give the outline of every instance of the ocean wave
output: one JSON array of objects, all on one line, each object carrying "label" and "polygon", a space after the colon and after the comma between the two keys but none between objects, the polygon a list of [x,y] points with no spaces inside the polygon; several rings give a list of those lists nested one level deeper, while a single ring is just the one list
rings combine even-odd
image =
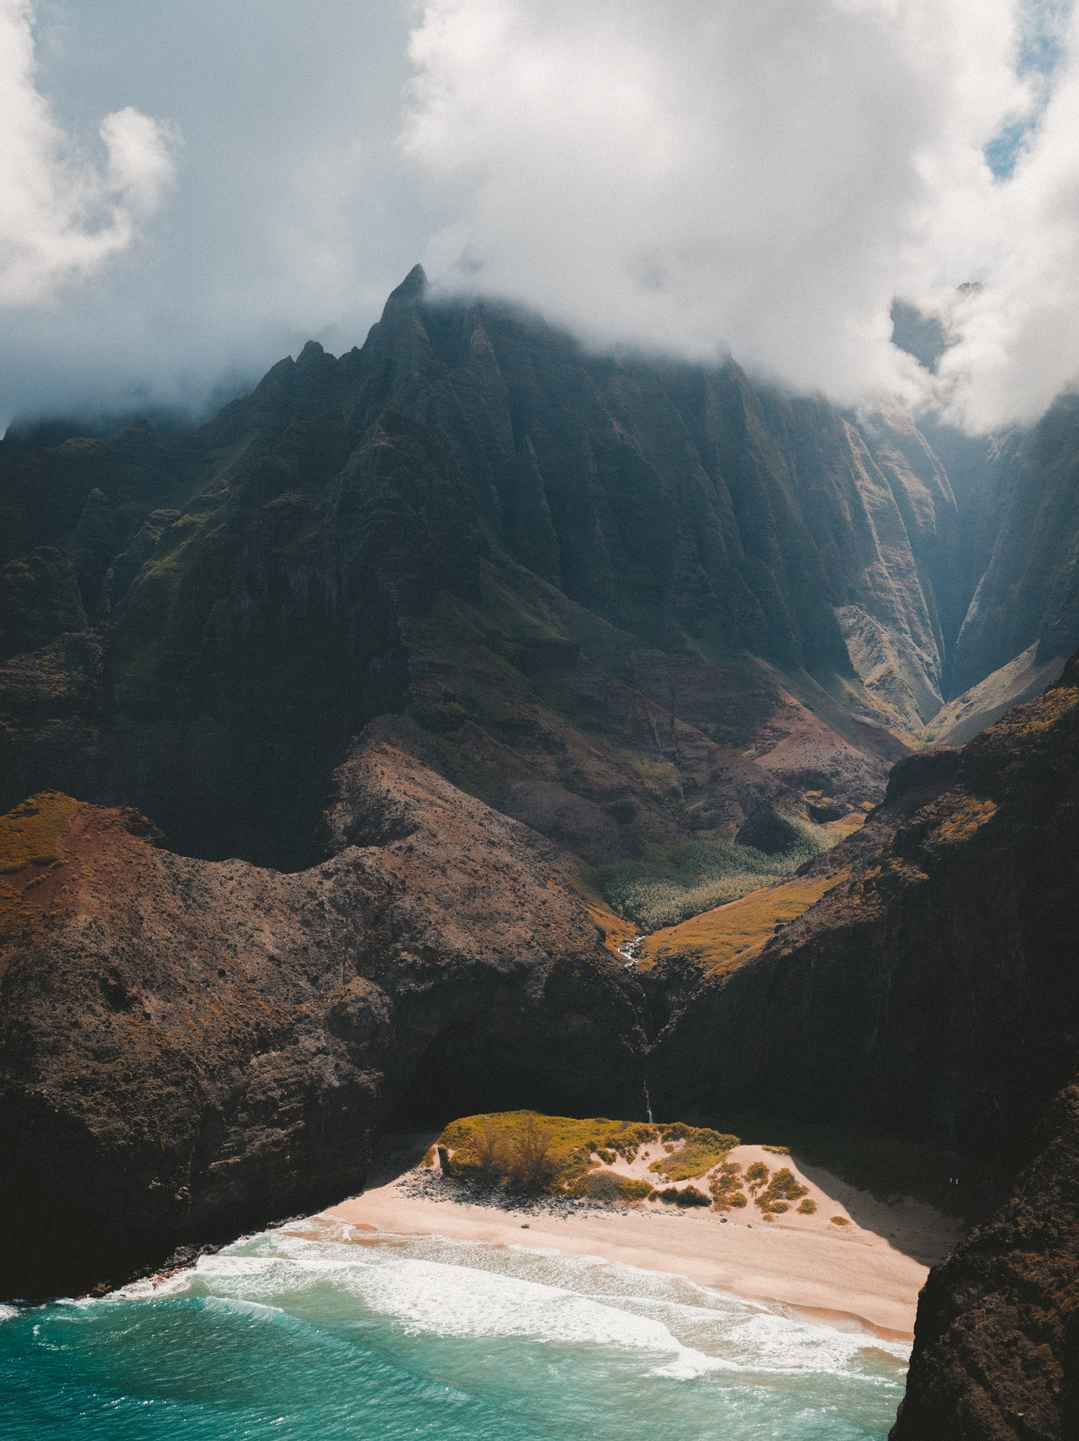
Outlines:
[{"label": "ocean wave", "polygon": [[322,1238],[315,1240],[279,1230],[248,1238],[157,1284],[138,1282],[113,1295],[128,1300],[191,1295],[280,1312],[292,1296],[322,1286],[349,1295],[369,1311],[392,1318],[407,1331],[455,1337],[519,1337],[550,1344],[616,1347],[654,1359],[654,1374],[681,1380],[718,1372],[777,1376],[815,1373],[845,1375],[861,1369],[867,1347],[901,1364],[907,1359],[907,1348],[721,1293],[679,1277],[612,1264],[603,1258],[565,1255],[545,1248],[505,1248],[434,1238],[417,1239],[404,1248],[356,1247],[338,1229]]},{"label": "ocean wave", "polygon": [[[728,1369],[728,1363],[682,1345],[665,1324],[558,1286],[497,1274],[471,1266],[364,1250],[359,1256],[350,1246],[281,1238],[270,1255],[219,1254],[204,1258],[182,1278],[183,1288],[194,1294],[207,1293],[231,1304],[267,1304],[266,1297],[287,1304],[288,1297],[320,1284],[344,1291],[371,1310],[394,1319],[406,1330],[456,1337],[521,1337],[548,1343],[616,1346],[662,1357],[664,1375],[697,1375],[711,1369]],[[175,1296],[178,1276],[166,1284]]]},{"label": "ocean wave", "polygon": [[13,1319],[19,1314],[18,1308],[4,1303],[0,1303],[0,1323]]}]

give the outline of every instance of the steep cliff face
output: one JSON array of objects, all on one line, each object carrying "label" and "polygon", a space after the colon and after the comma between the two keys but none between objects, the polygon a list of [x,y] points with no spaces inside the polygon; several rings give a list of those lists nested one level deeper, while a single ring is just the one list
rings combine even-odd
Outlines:
[{"label": "steep cliff face", "polygon": [[844,417],[818,401],[788,399],[751,382],[733,363],[715,372],[593,356],[540,322],[488,304],[433,304],[417,271],[394,294],[363,348],[334,359],[312,343],[200,430],[144,425],[87,438],[25,430],[0,444],[0,495],[11,521],[1,583],[11,600],[0,665],[0,741],[6,805],[44,786],[64,786],[90,799],[138,804],[187,852],[248,857],[291,869],[318,859],[322,798],[351,737],[378,714],[408,714],[417,747],[459,784],[592,858],[685,839],[706,828],[732,834],[761,806],[806,817],[804,790],[823,790],[849,806],[879,795],[898,741],[938,705],[945,647],[933,592],[955,525],[955,501],[939,461],[908,420]]},{"label": "steep cliff face", "polygon": [[660,1040],[653,1062],[653,1087],[679,1115],[692,1106],[741,1108],[754,1102],[903,1128],[960,1149],[1008,1158],[1010,1145],[1026,1136],[1046,1102],[1070,1078],[1079,1046],[1079,973],[1074,964],[1072,913],[1079,828],[1079,665],[1073,662],[1059,684],[1031,704],[1018,708],[959,752],[928,752],[900,763],[892,773],[887,799],[860,834],[812,864],[809,869],[844,877],[813,908],[778,931],[758,955],[701,986]]},{"label": "steep cliff face", "polygon": [[905,1396],[891,1441],[1060,1441],[1079,1434],[1079,1076],[1053,1101],[1035,1136],[1032,1160],[1022,1171],[1005,1206],[963,1241],[947,1262],[933,1270],[919,1300],[915,1348]]},{"label": "steep cliff face", "polygon": [[[1079,884],[1079,656],[1045,695],[1011,713],[960,751],[930,751],[901,762],[892,773],[886,800],[857,836],[811,865],[797,883],[811,889],[808,908],[787,923],[777,908],[770,939],[725,960],[702,918],[669,934],[655,985],[674,987],[675,1012],[649,1059],[650,1093],[663,1110],[730,1116],[744,1110],[811,1119],[819,1116],[944,1144],[1016,1177],[1010,1199],[932,1273],[920,1304],[908,1393],[894,1433],[896,1441],[1062,1441],[1073,1434],[1079,1406],[1079,1186],[1076,1061],[1079,1051],[1079,970],[1075,962],[1074,900]],[[679,935],[707,942],[678,963]],[[832,883],[817,904],[813,881]]]},{"label": "steep cliff face", "polygon": [[1035,643],[1039,662],[1069,655],[1079,639],[1079,396],[1062,396],[1033,430],[1008,437],[996,447],[989,485],[997,497],[995,535],[992,550],[967,612],[956,644],[953,693],[970,687]]},{"label": "steep cliff face", "polygon": [[559,856],[545,842],[419,766],[383,734],[356,747],[338,775],[328,828],[339,848],[332,859],[307,872],[286,876],[239,862],[196,861],[153,846],[142,818],[45,793],[0,820],[0,1128],[6,1141],[0,1204],[20,1243],[4,1251],[0,1295],[69,1293],[161,1259],[176,1245],[226,1239],[241,1229],[327,1202],[362,1186],[375,1134],[395,1112],[440,1115],[443,1097],[564,1107],[585,1093],[616,1114],[638,1103],[641,1046],[633,984],[605,949],[584,906],[565,884]]}]

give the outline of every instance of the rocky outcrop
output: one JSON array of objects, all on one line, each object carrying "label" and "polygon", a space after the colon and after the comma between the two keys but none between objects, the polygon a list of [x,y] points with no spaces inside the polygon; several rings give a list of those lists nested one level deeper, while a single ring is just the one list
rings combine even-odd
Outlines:
[{"label": "rocky outcrop", "polygon": [[961,751],[927,752],[896,765],[885,801],[861,832],[810,867],[848,876],[803,916],[781,929],[759,955],[715,981],[705,982],[662,1036],[651,1064],[651,1089],[673,1113],[738,1111],[754,1104],[794,1115],[800,1110],[895,1128],[963,1150],[1014,1161],[1009,1148],[1028,1134],[1047,1101],[1071,1076],[1079,1046],[1079,977],[1074,962],[1072,911],[1079,832],[1079,664],[1073,661],[1058,686],[1007,716]]},{"label": "rocky outcrop", "polygon": [[680,989],[672,1017],[648,1061],[653,1104],[679,1114],[827,1117],[867,1131],[899,1133],[948,1147],[1001,1175],[1017,1175],[1010,1198],[932,1273],[920,1305],[908,1393],[894,1434],[897,1441],[1062,1441],[1074,1432],[1079,1394],[1076,1341],[1079,1336],[1079,1094],[1074,1077],[1079,1045],[1079,972],[1075,964],[1074,898],[1079,884],[1079,656],[1045,695],[1012,711],[960,751],[927,751],[895,766],[885,801],[858,835],[807,869],[840,878],[818,903],[737,964],[688,985],[686,965],[667,964]]},{"label": "rocky outcrop", "polygon": [[1022,1170],[1005,1205],[963,1241],[947,1262],[933,1270],[919,1300],[915,1347],[905,1396],[891,1438],[896,1441],[1060,1441],[1079,1434],[1079,1076],[1052,1102],[1032,1144],[1033,1158]]},{"label": "rocky outcrop", "polygon": [[525,1100],[558,1109],[587,1093],[616,1114],[638,1101],[641,1044],[633,984],[606,950],[584,906],[564,883],[557,853],[532,833],[461,793],[405,755],[388,737],[372,736],[356,747],[340,772],[329,824],[338,853],[315,869],[288,876],[235,861],[206,863],[155,846],[141,817],[46,793],[0,821],[0,1057],[0,1123],[5,1153],[0,1204],[20,1244],[4,1251],[0,1295],[77,1291],[159,1261],[177,1246],[222,1241],[244,1229],[336,1199],[362,1186],[374,1138],[390,1117],[442,1114],[444,1096],[509,1106]]}]

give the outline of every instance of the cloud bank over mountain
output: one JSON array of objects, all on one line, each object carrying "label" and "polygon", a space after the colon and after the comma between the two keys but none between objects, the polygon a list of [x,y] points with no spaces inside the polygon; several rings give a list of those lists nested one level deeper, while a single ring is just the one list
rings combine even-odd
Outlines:
[{"label": "cloud bank over mountain", "polygon": [[[6,335],[0,417],[24,406],[152,400],[198,400],[208,381],[256,371],[312,333],[336,349],[361,340],[385,293],[418,255],[446,291],[476,290],[519,300],[576,329],[588,342],[645,347],[705,360],[733,352],[743,365],[798,390],[820,390],[844,405],[887,397],[944,405],[952,417],[980,430],[1032,419],[1079,374],[1079,337],[1070,322],[1079,288],[1079,27],[1063,0],[766,0],[749,7],[686,0],[675,11],[640,0],[438,0],[400,7],[329,0],[312,12],[274,0],[243,16],[199,0],[149,15],[132,0],[92,8],[46,1],[0,0],[0,69],[6,132],[18,138],[0,163],[0,299]],[[890,306],[897,294],[943,313],[953,342],[933,378],[891,343]]]}]

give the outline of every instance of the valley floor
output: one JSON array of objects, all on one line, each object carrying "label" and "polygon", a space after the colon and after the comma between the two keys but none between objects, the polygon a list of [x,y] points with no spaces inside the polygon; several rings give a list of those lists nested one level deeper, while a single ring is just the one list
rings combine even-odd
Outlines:
[{"label": "valley floor", "polygon": [[[411,1170],[323,1212],[321,1218],[346,1224],[349,1238],[362,1245],[393,1244],[393,1237],[435,1234],[454,1240],[555,1249],[563,1253],[601,1257],[613,1263],[684,1276],[700,1284],[753,1300],[790,1306],[842,1325],[866,1327],[886,1339],[911,1338],[917,1301],[929,1264],[945,1256],[960,1236],[957,1224],[918,1201],[898,1200],[886,1204],[820,1170],[799,1173],[819,1207],[815,1216],[787,1215],[767,1225],[753,1207],[723,1217],[711,1210],[677,1210],[654,1202],[620,1209],[570,1201],[520,1207],[462,1199],[456,1186],[424,1171]],[[732,1153],[732,1158],[751,1165],[760,1148],[744,1146]]]}]

